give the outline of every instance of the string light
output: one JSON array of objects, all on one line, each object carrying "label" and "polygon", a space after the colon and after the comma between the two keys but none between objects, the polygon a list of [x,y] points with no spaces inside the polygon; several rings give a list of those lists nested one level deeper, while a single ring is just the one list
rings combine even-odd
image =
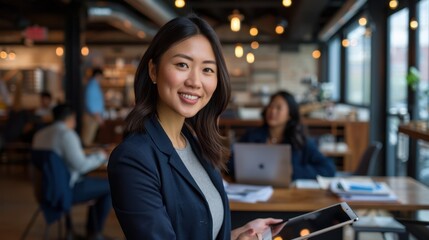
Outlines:
[{"label": "string light", "polygon": [[283,6],[288,7],[290,7],[292,3],[292,1],[290,0],[283,0],[282,2]]},{"label": "string light", "polygon": [[321,55],[321,52],[318,50],[314,50],[312,53],[312,57],[315,59],[319,59]]},{"label": "string light", "polygon": [[277,25],[275,29],[275,32],[280,35],[281,34],[285,33],[284,32],[284,27],[280,25]]},{"label": "string light", "polygon": [[413,18],[410,22],[410,28],[414,30],[418,28],[418,21],[414,19]]},{"label": "string light", "polygon": [[254,63],[255,59],[255,57],[253,53],[249,52],[250,53],[247,53],[246,57],[246,61],[251,64],[252,63]]},{"label": "string light", "polygon": [[347,39],[343,39],[342,42],[342,46],[344,47],[348,47],[350,45],[350,41]]},{"label": "string light", "polygon": [[58,57],[63,56],[64,52],[64,51],[62,47],[57,47],[55,51],[57,56],[60,56]]},{"label": "string light", "polygon": [[235,47],[235,55],[237,58],[241,58],[243,56],[244,52],[244,50],[241,44],[237,44]]},{"label": "string light", "polygon": [[87,46],[83,46],[85,47],[82,47],[81,52],[82,55],[84,56],[88,56],[89,54],[89,48]]},{"label": "string light", "polygon": [[243,15],[240,14],[238,10],[235,9],[231,15],[229,17],[230,23],[230,27],[232,31],[236,32],[240,31],[241,26],[241,22],[244,18]]},{"label": "string light", "polygon": [[178,8],[183,8],[185,5],[186,4],[184,0],[175,0],[175,6]]},{"label": "string light", "polygon": [[256,50],[257,49],[259,48],[259,43],[256,41],[252,41],[251,44],[251,48]]},{"label": "string light", "polygon": [[359,25],[361,26],[365,26],[367,23],[367,19],[365,17],[361,17],[358,21]]},{"label": "string light", "polygon": [[0,53],[0,58],[2,59],[6,59],[8,56],[8,52],[7,54],[6,50],[2,50]]},{"label": "string light", "polygon": [[255,27],[251,27],[249,31],[250,35],[253,36],[257,36],[258,34],[258,29]]},{"label": "string light", "polygon": [[390,0],[389,3],[389,7],[392,9],[396,9],[398,6],[398,1],[396,0]]},{"label": "string light", "polygon": [[15,52],[11,51],[9,53],[9,59],[11,60],[15,60],[16,56]]}]

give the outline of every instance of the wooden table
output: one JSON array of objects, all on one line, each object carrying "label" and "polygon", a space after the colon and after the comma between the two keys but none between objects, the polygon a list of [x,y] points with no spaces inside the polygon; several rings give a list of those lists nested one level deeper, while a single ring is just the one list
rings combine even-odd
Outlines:
[{"label": "wooden table", "polygon": [[398,131],[399,132],[405,134],[414,139],[419,140],[429,141],[429,127],[427,123],[425,122],[420,121],[418,122],[411,122],[406,124],[400,125],[399,124]]},{"label": "wooden table", "polygon": [[[232,223],[233,227],[238,227],[253,219],[257,218],[272,217],[285,219],[341,202],[338,197],[326,190],[312,189],[279,188],[275,189],[272,197],[266,202],[250,203],[230,202]],[[355,210],[360,209],[377,209],[398,212],[404,215],[423,209],[429,209],[429,188],[415,180],[409,177],[377,177],[373,180],[386,182],[396,194],[398,198],[398,202],[370,202],[356,201],[347,203]],[[342,239],[342,229],[339,229],[314,239]]]},{"label": "wooden table", "polygon": [[[266,202],[253,203],[230,202],[231,211],[253,211],[296,212],[306,212],[311,211],[337,203],[342,201],[338,197],[326,190],[312,189],[278,188],[274,190],[273,196]],[[378,209],[392,211],[414,211],[422,209],[429,209],[429,188],[415,180],[409,177],[377,177],[373,180],[386,182],[398,197],[398,202],[366,202],[360,201],[348,202],[353,209]]]}]

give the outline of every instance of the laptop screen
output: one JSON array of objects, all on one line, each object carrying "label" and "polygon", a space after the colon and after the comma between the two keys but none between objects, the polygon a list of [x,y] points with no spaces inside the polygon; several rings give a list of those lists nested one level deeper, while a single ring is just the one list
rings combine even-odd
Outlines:
[{"label": "laptop screen", "polygon": [[250,143],[235,143],[233,146],[235,176],[237,183],[260,185],[270,185],[274,187],[288,187],[291,181],[292,174],[291,153],[291,146],[287,144],[279,144],[271,145],[273,144]]}]

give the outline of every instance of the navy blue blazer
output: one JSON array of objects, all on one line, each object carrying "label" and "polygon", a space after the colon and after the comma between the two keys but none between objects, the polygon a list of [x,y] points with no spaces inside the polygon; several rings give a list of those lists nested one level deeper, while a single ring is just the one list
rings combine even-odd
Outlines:
[{"label": "navy blue blazer", "polygon": [[[331,177],[335,175],[336,169],[335,165],[331,159],[324,156],[318,149],[313,140],[307,139],[304,146],[300,149],[292,148],[292,164],[293,170],[292,177],[295,181],[295,179],[316,179],[316,175]],[[269,131],[266,125],[258,128],[252,129],[246,132],[238,142],[261,143],[266,143],[269,135]],[[232,175],[234,172],[233,165],[233,159],[232,157],[229,163],[228,162],[229,171]]]},{"label": "navy blue blazer", "polygon": [[[110,157],[108,168],[108,173],[114,209],[127,240],[140,239],[182,239],[186,240],[199,239],[212,239],[212,220],[208,203],[203,194],[176,152],[171,142],[154,116],[144,121],[145,132],[140,134],[132,134],[125,138],[122,143],[115,148]],[[230,239],[231,229],[229,203],[224,188],[220,172],[202,158],[200,148],[194,136],[184,127],[182,131],[190,143],[193,150],[210,177],[214,185],[221,195],[224,207],[224,222],[216,239]]]}]

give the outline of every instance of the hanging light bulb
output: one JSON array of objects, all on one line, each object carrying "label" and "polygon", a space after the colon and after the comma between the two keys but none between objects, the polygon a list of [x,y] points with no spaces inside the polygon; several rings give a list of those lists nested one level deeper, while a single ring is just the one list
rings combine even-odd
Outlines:
[{"label": "hanging light bulb", "polygon": [[88,56],[89,54],[89,48],[86,46],[85,46],[81,48],[81,54],[84,56]]},{"label": "hanging light bulb", "polygon": [[361,26],[365,26],[367,23],[367,19],[365,17],[361,17],[358,21],[359,25]]},{"label": "hanging light bulb", "polygon": [[56,55],[59,56],[63,56],[64,52],[63,48],[61,47],[57,47],[55,53],[56,51]]},{"label": "hanging light bulb", "polygon": [[241,22],[244,18],[243,15],[240,14],[238,10],[235,9],[231,15],[229,17],[230,23],[230,27],[232,31],[237,32],[240,30],[241,26]]},{"label": "hanging light bulb", "polygon": [[16,53],[14,51],[10,51],[8,55],[10,61],[11,60],[15,60],[16,58]]},{"label": "hanging light bulb", "polygon": [[256,50],[257,49],[259,48],[259,43],[256,41],[252,41],[251,44],[251,48]]},{"label": "hanging light bulb", "polygon": [[283,34],[287,25],[288,25],[288,23],[285,19],[281,19],[275,28],[275,32],[279,35]]},{"label": "hanging light bulb", "polygon": [[185,5],[186,4],[184,0],[175,0],[175,6],[178,8],[183,8]]},{"label": "hanging light bulb", "polygon": [[314,50],[312,53],[312,57],[315,59],[319,59],[321,55],[321,52],[318,50]]},{"label": "hanging light bulb", "polygon": [[7,52],[5,51],[7,50],[2,50],[0,53],[0,58],[2,59],[6,59],[8,56]]},{"label": "hanging light bulb", "polygon": [[347,39],[343,39],[342,42],[342,46],[344,47],[348,47],[350,45],[350,41]]},{"label": "hanging light bulb", "polygon": [[252,63],[254,63],[255,59],[255,57],[253,53],[249,52],[246,56],[246,61],[251,64]]},{"label": "hanging light bulb", "polygon": [[417,20],[413,18],[410,22],[410,27],[413,31],[414,30],[418,28],[418,21]]},{"label": "hanging light bulb", "polygon": [[280,25],[277,25],[275,29],[275,32],[280,35],[281,34],[285,33],[284,32],[284,27]]},{"label": "hanging light bulb", "polygon": [[389,3],[389,7],[392,9],[396,9],[398,5],[398,1],[396,0],[390,0]]},{"label": "hanging light bulb", "polygon": [[258,34],[258,29],[255,27],[251,27],[249,31],[249,34],[252,36],[257,36]]},{"label": "hanging light bulb", "polygon": [[237,44],[235,47],[235,55],[237,58],[241,58],[243,56],[244,52],[244,50],[241,44]]},{"label": "hanging light bulb", "polygon": [[292,1],[290,0],[283,0],[282,2],[283,6],[288,7],[290,7],[292,3]]}]

